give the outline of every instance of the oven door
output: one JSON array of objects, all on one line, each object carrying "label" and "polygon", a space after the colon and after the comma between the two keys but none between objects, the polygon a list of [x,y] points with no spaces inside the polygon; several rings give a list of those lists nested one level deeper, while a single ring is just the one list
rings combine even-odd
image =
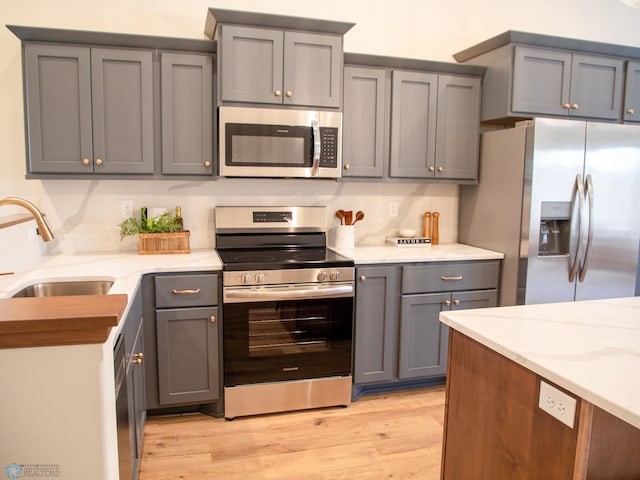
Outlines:
[{"label": "oven door", "polygon": [[349,293],[343,296],[327,298],[298,298],[241,302],[236,295],[232,303],[224,303],[224,327],[223,331],[224,351],[224,387],[267,382],[347,375],[351,375],[352,330],[353,326],[353,292]]}]

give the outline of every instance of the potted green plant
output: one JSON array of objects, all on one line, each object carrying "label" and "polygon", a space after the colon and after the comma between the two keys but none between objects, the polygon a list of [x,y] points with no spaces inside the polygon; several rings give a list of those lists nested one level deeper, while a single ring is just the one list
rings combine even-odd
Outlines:
[{"label": "potted green plant", "polygon": [[146,216],[146,209],[142,208],[140,218],[130,217],[124,220],[119,224],[121,240],[128,236],[138,235],[138,250],[140,254],[167,253],[190,253],[189,241],[190,232],[183,229],[183,221],[181,215],[168,211],[163,212],[160,216],[152,217]]}]

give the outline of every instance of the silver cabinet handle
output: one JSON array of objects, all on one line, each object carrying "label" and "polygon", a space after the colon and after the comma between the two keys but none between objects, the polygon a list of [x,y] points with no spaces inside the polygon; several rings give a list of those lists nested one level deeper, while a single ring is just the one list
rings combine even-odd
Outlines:
[{"label": "silver cabinet handle", "polygon": [[363,282],[366,281],[367,277],[365,275],[361,275],[359,278],[359,280]]},{"label": "silver cabinet handle", "polygon": [[461,275],[458,275],[454,276],[441,276],[441,280],[446,281],[459,281],[463,279],[463,276]]},{"label": "silver cabinet handle", "polygon": [[190,289],[180,290],[174,289],[173,288],[172,293],[176,295],[195,295],[200,293],[201,289],[197,288],[199,289]]}]

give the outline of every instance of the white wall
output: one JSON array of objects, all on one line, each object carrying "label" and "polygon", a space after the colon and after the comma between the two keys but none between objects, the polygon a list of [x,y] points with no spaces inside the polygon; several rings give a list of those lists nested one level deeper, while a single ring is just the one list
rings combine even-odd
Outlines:
[{"label": "white wall", "polygon": [[[640,12],[614,0],[539,0],[532,2],[509,0],[326,0],[319,2],[296,0],[180,0],[1,0],[0,5],[0,22],[7,24],[195,38],[202,38],[207,8],[213,7],[349,21],[357,24],[345,37],[345,51],[453,62],[452,54],[476,43],[510,29],[635,46],[640,46]],[[340,208],[366,211],[366,217],[358,229],[358,241],[362,244],[378,243],[397,226],[420,228],[421,213],[427,210],[441,210],[441,242],[456,240],[457,186],[402,184],[349,184],[313,181],[256,181],[250,180],[182,181],[24,180],[25,160],[20,43],[6,28],[0,31],[0,198],[10,195],[24,196],[38,204],[47,215],[57,237],[51,247],[52,251],[75,251],[135,249],[135,241],[119,242],[116,225],[120,220],[120,199],[133,199],[136,207],[182,205],[186,224],[192,232],[192,248],[212,246],[212,206],[219,204],[288,204],[327,205],[330,211]],[[392,199],[400,204],[400,217],[391,220],[388,215],[388,203]],[[0,217],[20,211],[3,206]]]}]

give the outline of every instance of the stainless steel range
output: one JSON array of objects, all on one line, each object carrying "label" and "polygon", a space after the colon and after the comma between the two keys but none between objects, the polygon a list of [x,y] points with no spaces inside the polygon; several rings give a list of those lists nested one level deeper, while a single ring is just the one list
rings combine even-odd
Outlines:
[{"label": "stainless steel range", "polygon": [[249,415],[348,404],[351,398],[351,369],[354,286],[354,262],[326,248],[326,209],[322,207],[219,207],[215,209],[216,248],[223,262],[223,323],[225,418]]}]

